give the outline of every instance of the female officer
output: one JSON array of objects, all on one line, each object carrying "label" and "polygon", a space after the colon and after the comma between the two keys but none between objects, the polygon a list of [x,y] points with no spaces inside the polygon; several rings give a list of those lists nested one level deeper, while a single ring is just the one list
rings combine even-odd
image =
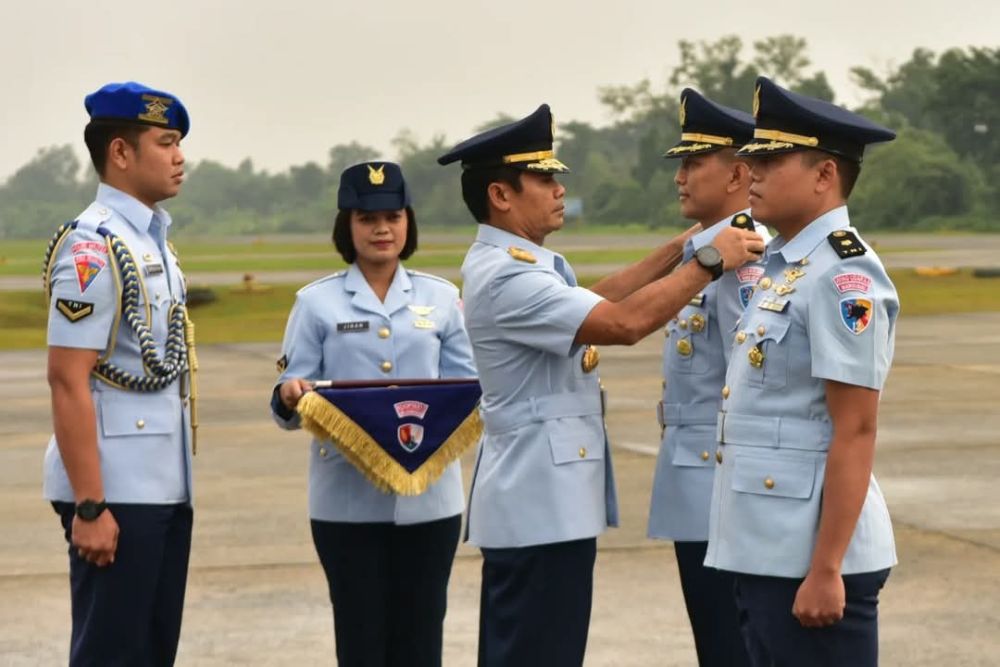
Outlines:
[{"label": "female officer", "polygon": [[[476,373],[456,287],[445,279],[405,269],[401,263],[415,251],[417,243],[416,221],[400,166],[386,161],[353,165],[341,174],[337,214],[332,235],[335,247],[350,267],[300,289],[289,317],[279,367],[282,373],[272,399],[272,411],[280,427],[293,430],[301,425],[294,408],[303,394],[311,389],[310,380],[375,380],[397,378],[475,377]],[[309,503],[313,540],[327,578],[333,607],[338,661],[341,666],[387,667],[397,665],[440,666],[448,579],[459,536],[464,500],[459,461],[454,461],[434,484],[418,496],[400,496],[379,490],[328,442],[313,440],[310,457]]]}]

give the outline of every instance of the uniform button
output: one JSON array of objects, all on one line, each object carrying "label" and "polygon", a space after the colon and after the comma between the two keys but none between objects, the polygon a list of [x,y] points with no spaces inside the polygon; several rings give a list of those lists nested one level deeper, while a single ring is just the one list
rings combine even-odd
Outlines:
[{"label": "uniform button", "polygon": [[678,322],[678,326],[682,329],[687,329],[688,324],[686,319],[680,319]]},{"label": "uniform button", "polygon": [[747,337],[747,336],[746,332],[742,331],[741,331],[737,333],[736,337],[736,341],[739,345],[740,344],[744,343]]},{"label": "uniform button", "polygon": [[153,260],[153,257],[151,253],[144,253],[142,257],[143,260],[148,262]]},{"label": "uniform button", "polygon": [[701,458],[706,461],[708,460],[710,456],[708,451],[703,451],[701,454]]},{"label": "uniform button", "polygon": [[723,457],[721,449],[717,449],[715,457],[718,464],[721,464],[723,461]]},{"label": "uniform button", "polygon": [[805,266],[809,264],[809,262],[808,258],[804,258],[799,262],[800,266]]},{"label": "uniform button", "polygon": [[727,399],[730,395],[730,389],[728,386],[724,386],[721,391],[721,396],[722,394],[723,399]]},{"label": "uniform button", "polygon": [[108,212],[109,211],[105,208],[100,208],[99,210],[99,214],[102,215],[106,215]]},{"label": "uniform button", "polygon": [[391,362],[386,360],[381,363],[380,367],[383,372],[387,373],[391,371],[393,366]]},{"label": "uniform button", "polygon": [[142,429],[145,427],[145,423],[144,419],[141,418],[136,421],[136,425],[137,429]]},{"label": "uniform button", "polygon": [[578,451],[579,457],[581,458],[585,458],[587,454],[587,450],[586,447],[580,447]]},{"label": "uniform button", "polygon": [[158,292],[154,294],[154,297],[156,301],[160,301],[161,297],[161,293],[158,293]]},{"label": "uniform button", "polygon": [[772,286],[773,282],[771,278],[765,275],[758,283],[759,287],[763,290],[767,290]]},{"label": "uniform button", "polygon": [[765,488],[769,489],[769,490],[774,488],[775,484],[774,480],[772,478],[768,477],[764,479],[764,484]]},{"label": "uniform button", "polygon": [[378,330],[378,336],[383,339],[388,338],[390,334],[390,330],[385,327],[383,327]]},{"label": "uniform button", "polygon": [[760,325],[756,330],[756,332],[758,336],[762,336],[764,335],[766,330],[764,326]]},{"label": "uniform button", "polygon": [[327,451],[326,447],[320,447],[318,451],[320,457],[321,457],[325,458],[327,455]]}]

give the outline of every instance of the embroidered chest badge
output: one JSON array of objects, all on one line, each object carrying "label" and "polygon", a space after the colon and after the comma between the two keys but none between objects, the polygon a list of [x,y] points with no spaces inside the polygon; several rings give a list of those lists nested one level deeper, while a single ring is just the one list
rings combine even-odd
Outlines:
[{"label": "embroidered chest badge", "polygon": [[106,260],[93,254],[86,253],[74,255],[74,262],[77,274],[78,282],[81,294],[85,293],[90,286],[107,265]]},{"label": "embroidered chest badge", "polygon": [[840,313],[842,321],[851,333],[858,335],[867,329],[873,316],[873,300],[865,298],[845,298],[840,301]]}]

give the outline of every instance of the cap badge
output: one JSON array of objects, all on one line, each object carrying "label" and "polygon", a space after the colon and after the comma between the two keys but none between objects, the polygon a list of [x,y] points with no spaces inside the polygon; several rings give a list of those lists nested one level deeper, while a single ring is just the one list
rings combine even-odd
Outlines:
[{"label": "cap badge", "polygon": [[152,123],[168,125],[169,121],[164,114],[173,102],[171,98],[166,98],[149,94],[143,94],[142,97],[146,104],[145,112],[138,115],[138,119],[144,121]]},{"label": "cap badge", "polygon": [[382,185],[385,180],[384,167],[386,166],[383,164],[377,170],[371,165],[367,165],[369,173],[369,182],[373,185]]},{"label": "cap badge", "polygon": [[753,100],[752,109],[752,116],[756,119],[758,115],[760,104],[760,96],[761,86],[758,84],[755,89]]}]

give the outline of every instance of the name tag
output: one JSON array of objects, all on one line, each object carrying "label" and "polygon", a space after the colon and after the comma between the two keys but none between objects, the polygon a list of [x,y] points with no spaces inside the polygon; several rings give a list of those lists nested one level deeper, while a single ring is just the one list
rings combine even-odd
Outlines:
[{"label": "name tag", "polygon": [[414,320],[413,324],[415,328],[422,329],[435,329],[435,322],[432,320],[424,318],[419,318]]},{"label": "name tag", "polygon": [[354,322],[341,322],[337,324],[337,332],[342,333],[361,332],[368,331],[370,326],[369,321],[356,321]]},{"label": "name tag", "polygon": [[151,263],[144,264],[144,272],[146,276],[153,276],[162,274],[164,270],[163,264],[156,262]]}]

